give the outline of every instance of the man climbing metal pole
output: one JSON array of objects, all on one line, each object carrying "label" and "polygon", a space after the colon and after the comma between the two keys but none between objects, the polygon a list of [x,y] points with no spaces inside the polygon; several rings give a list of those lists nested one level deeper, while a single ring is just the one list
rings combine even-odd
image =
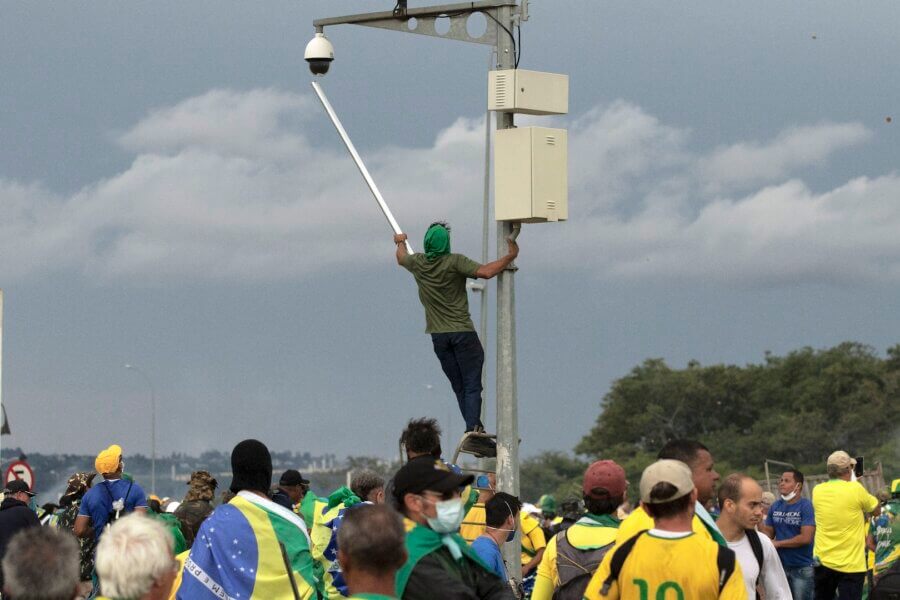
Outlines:
[{"label": "man climbing metal pole", "polygon": [[470,316],[466,284],[466,278],[491,279],[503,271],[518,255],[518,246],[514,240],[508,239],[508,254],[498,260],[482,265],[463,255],[450,253],[450,227],[445,222],[436,222],[429,226],[424,238],[424,253],[407,254],[406,246],[407,234],[394,234],[397,263],[412,273],[417,284],[420,301],[425,309],[426,332],[431,335],[434,350],[457,398],[467,432],[476,432],[467,438],[466,449],[477,455],[496,456],[496,445],[491,437],[476,435],[485,431],[480,416],[482,400],[482,372],[484,361],[484,351]]}]

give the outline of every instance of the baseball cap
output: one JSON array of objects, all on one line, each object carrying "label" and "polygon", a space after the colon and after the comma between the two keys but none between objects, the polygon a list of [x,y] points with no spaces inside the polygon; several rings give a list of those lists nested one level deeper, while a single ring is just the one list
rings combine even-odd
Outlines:
[{"label": "baseball cap", "polygon": [[601,460],[593,463],[586,470],[583,480],[583,491],[584,495],[597,499],[603,498],[602,494],[592,493],[597,488],[602,488],[606,490],[610,498],[619,498],[625,493],[627,486],[626,476],[624,469],[612,460]]},{"label": "baseball cap", "polygon": [[394,498],[401,505],[403,497],[408,493],[416,494],[428,490],[440,493],[449,492],[470,484],[474,481],[474,476],[470,474],[455,473],[442,461],[431,456],[421,456],[408,461],[396,474],[394,478]]},{"label": "baseball cap", "polygon": [[827,459],[826,465],[833,465],[838,467],[841,469],[853,468],[856,464],[856,460],[853,458],[846,452],[842,450],[839,450],[832,453]]},{"label": "baseball cap", "polygon": [[35,496],[36,494],[30,491],[28,484],[25,481],[18,479],[12,481],[7,483],[4,492],[8,494],[13,494],[23,492],[30,496]]},{"label": "baseball cap", "polygon": [[122,453],[122,449],[118,444],[113,444],[101,451],[97,456],[95,460],[95,468],[97,472],[101,474],[108,473],[113,473],[117,470]]},{"label": "baseball cap", "polygon": [[279,485],[287,486],[302,485],[306,485],[310,483],[309,480],[304,479],[299,471],[294,469],[288,469],[280,476]]},{"label": "baseball cap", "polygon": [[[659,504],[673,501],[690,493],[694,488],[691,469],[683,462],[670,459],[663,459],[655,462],[646,468],[641,476],[640,487],[641,501],[648,504]],[[656,497],[651,499],[650,492],[658,483],[667,483],[675,487],[675,491],[667,497],[663,498]]]}]

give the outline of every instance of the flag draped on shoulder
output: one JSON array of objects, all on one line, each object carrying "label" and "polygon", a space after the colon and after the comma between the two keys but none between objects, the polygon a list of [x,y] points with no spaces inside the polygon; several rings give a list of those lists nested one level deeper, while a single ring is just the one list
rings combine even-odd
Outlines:
[{"label": "flag draped on shoulder", "polygon": [[305,523],[299,516],[275,503],[243,490],[227,504],[219,506],[202,525],[184,567],[182,582],[177,594],[178,599],[260,600],[276,598],[293,599],[295,595],[304,600],[315,597],[315,580]]},{"label": "flag draped on shoulder", "polygon": [[[440,534],[425,526],[408,521],[413,526],[406,525],[407,531],[405,542],[407,553],[407,562],[397,572],[395,576],[396,594],[398,598],[402,597],[412,572],[423,557],[443,547],[447,548],[455,560],[461,560],[465,557],[490,573],[490,569],[481,558],[458,533],[448,534]],[[435,590],[437,597],[440,597],[440,590]]]}]

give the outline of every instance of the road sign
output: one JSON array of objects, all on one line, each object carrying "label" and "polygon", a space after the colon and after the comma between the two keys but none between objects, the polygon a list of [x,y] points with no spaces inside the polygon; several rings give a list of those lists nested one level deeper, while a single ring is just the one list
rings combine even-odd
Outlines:
[{"label": "road sign", "polygon": [[6,471],[4,481],[8,483],[17,479],[20,479],[26,482],[32,491],[34,488],[34,472],[28,463],[23,460],[16,460],[11,462]]}]

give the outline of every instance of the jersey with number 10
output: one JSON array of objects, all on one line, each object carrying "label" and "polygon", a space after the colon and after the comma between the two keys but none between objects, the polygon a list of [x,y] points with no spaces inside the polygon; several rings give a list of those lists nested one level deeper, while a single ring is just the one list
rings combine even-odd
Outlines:
[{"label": "jersey with number 10", "polygon": [[639,538],[626,559],[617,581],[611,586],[607,595],[601,595],[602,584],[610,574],[610,565],[615,549],[608,552],[585,592],[586,600],[699,600],[703,599],[746,600],[747,594],[739,564],[735,563],[735,569],[720,592],[717,559],[720,546],[711,540],[692,533],[677,538],[659,537],[650,531]]}]

